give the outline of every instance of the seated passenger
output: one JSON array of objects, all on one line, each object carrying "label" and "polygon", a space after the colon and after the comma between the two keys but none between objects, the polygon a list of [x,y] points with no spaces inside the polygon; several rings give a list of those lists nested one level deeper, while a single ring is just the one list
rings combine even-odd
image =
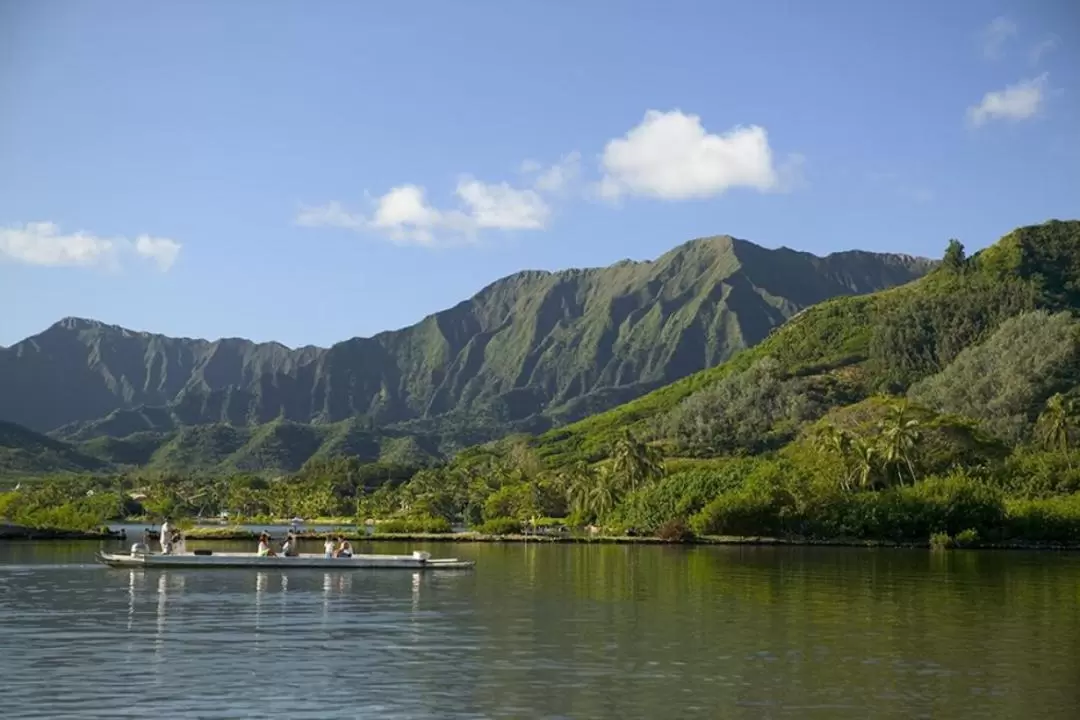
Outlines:
[{"label": "seated passenger", "polygon": [[264,533],[260,536],[258,548],[258,556],[263,557],[276,557],[276,553],[270,548],[270,538],[268,534]]},{"label": "seated passenger", "polygon": [[294,532],[289,532],[282,546],[282,555],[289,557],[295,557],[299,555],[298,548],[298,539]]},{"label": "seated passenger", "polygon": [[339,544],[334,556],[348,558],[352,557],[353,551],[350,542],[343,538],[339,538]]}]

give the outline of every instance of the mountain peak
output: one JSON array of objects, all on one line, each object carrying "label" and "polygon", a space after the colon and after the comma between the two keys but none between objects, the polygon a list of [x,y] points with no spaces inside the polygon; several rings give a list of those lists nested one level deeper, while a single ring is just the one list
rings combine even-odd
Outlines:
[{"label": "mountain peak", "polygon": [[69,330],[75,330],[98,329],[106,326],[105,323],[92,319],[74,316],[67,316],[54,323],[52,327],[55,328]]}]

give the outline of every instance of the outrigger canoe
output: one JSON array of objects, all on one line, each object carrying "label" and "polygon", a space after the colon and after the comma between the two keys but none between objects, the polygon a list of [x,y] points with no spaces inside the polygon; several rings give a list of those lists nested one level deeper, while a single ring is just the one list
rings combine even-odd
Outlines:
[{"label": "outrigger canoe", "polygon": [[431,558],[428,553],[419,551],[409,555],[355,555],[351,557],[328,558],[321,554],[300,554],[296,556],[260,556],[254,553],[214,553],[204,550],[197,553],[155,554],[142,552],[118,553],[96,552],[96,560],[111,567],[134,568],[295,568],[354,569],[408,569],[412,570],[441,569],[467,569],[475,566],[475,561],[452,558]]}]

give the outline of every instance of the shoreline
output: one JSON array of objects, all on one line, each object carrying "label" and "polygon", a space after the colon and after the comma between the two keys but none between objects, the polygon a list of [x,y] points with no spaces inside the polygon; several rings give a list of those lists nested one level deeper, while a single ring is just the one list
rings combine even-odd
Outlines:
[{"label": "shoreline", "polygon": [[9,540],[34,540],[38,541],[45,540],[126,540],[126,535],[118,531],[90,531],[55,528],[38,528],[4,523],[0,525],[0,541]]},{"label": "shoreline", "polygon": [[[483,534],[471,531],[451,533],[374,533],[358,532],[354,529],[333,532],[355,542],[403,542],[545,544],[604,544],[686,546],[735,546],[764,547],[771,546],[812,547],[817,546],[834,547],[913,549],[931,549],[930,541],[910,542],[848,538],[822,539],[799,537],[741,536],[703,536],[680,540],[670,540],[649,536]],[[127,540],[118,531],[101,532],[40,528],[6,525],[0,527],[0,540]],[[953,547],[948,550],[1031,550],[1064,552],[1080,551],[1080,543],[1062,543],[1019,541],[984,542],[961,548]],[[187,540],[202,542],[240,542],[257,540],[260,533],[252,530],[216,527],[197,527],[185,532]],[[311,541],[324,539],[326,532],[299,531],[298,539]]]}]

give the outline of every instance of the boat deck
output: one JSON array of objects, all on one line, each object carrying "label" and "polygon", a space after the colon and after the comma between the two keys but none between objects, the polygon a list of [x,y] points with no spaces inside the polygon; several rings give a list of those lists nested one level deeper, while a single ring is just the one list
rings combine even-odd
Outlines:
[{"label": "boat deck", "polygon": [[181,554],[119,553],[98,552],[96,557],[99,562],[114,567],[201,567],[205,568],[222,567],[295,568],[359,569],[395,568],[416,570],[433,569],[464,569],[473,567],[476,562],[454,558],[434,558],[412,555],[354,555],[350,557],[328,558],[321,554],[301,554],[294,556],[260,556],[254,553],[231,553],[195,554],[190,552]]}]

